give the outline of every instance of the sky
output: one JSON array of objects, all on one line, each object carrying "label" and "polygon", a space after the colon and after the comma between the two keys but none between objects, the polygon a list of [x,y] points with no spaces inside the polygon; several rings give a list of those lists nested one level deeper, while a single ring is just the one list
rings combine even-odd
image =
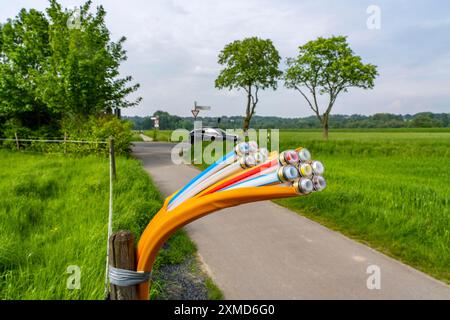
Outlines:
[{"label": "sky", "polygon": [[[299,46],[320,36],[345,35],[355,53],[361,56],[364,62],[377,65],[379,73],[373,91],[354,88],[339,96],[332,113],[369,115],[379,112],[402,114],[426,111],[439,112],[450,112],[450,2],[437,0],[427,1],[401,0],[379,1],[349,0],[345,1],[259,0],[203,0],[126,0],[93,0],[93,6],[102,5],[107,11],[106,23],[114,41],[125,35],[128,61],[123,63],[120,70],[122,76],[131,75],[141,86],[136,94],[144,99],[139,106],[121,111],[125,115],[147,116],[160,109],[181,116],[189,116],[194,103],[211,106],[211,111],[201,111],[202,116],[244,115],[246,99],[243,91],[217,90],[213,83],[221,69],[216,57],[227,43],[252,36],[271,39],[283,59],[281,68],[285,67],[285,58],[297,56]],[[297,117],[310,116],[312,112],[298,92],[284,88],[283,83],[279,82],[277,91],[267,90],[261,93],[255,114],[267,116]],[[42,10],[49,4],[46,0],[0,0],[0,23],[16,15],[21,8],[34,8]],[[70,8],[81,5],[84,1],[60,0],[63,6]],[[379,9],[379,16],[374,16],[373,5]]]}]

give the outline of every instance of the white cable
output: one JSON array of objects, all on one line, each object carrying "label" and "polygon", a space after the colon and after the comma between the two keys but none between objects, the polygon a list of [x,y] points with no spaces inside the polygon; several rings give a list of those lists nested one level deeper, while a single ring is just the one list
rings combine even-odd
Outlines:
[{"label": "white cable", "polygon": [[286,181],[292,181],[298,178],[299,174],[297,168],[292,165],[287,165],[267,174],[255,177],[244,182],[241,182],[234,184],[227,188],[222,190],[229,190],[238,188],[249,187],[255,187],[268,185],[282,183]]},{"label": "white cable", "polygon": [[244,182],[255,178],[259,176],[260,176],[272,173],[272,172],[277,171],[280,167],[279,163],[278,165],[273,166],[268,168],[264,168],[260,171],[256,173],[251,176],[245,178],[239,181],[238,183]]},{"label": "white cable", "polygon": [[256,162],[255,158],[251,155],[244,157],[240,158],[239,161],[233,163],[222,169],[186,191],[171,203],[169,203],[168,207],[168,211],[172,210],[186,200],[191,198],[200,192],[204,190],[224,178],[246,168],[254,166]]},{"label": "white cable", "polygon": [[279,182],[279,178],[278,177],[277,172],[272,172],[272,173],[257,177],[253,179],[247,180],[247,181],[235,184],[227,188],[223,189],[224,190],[230,190],[238,188],[249,187],[254,187],[266,185],[275,183]]},{"label": "white cable", "polygon": [[186,197],[186,193],[192,194],[191,190],[208,178],[230,164],[237,160],[239,157],[249,153],[252,153],[256,151],[257,146],[256,142],[252,141],[250,143],[242,142],[236,145],[233,150],[227,154],[222,158],[218,160],[203,171],[182,188],[173,196],[169,202],[169,207],[173,207],[174,201],[180,202],[181,197],[182,198],[181,202],[189,198],[190,197]]}]

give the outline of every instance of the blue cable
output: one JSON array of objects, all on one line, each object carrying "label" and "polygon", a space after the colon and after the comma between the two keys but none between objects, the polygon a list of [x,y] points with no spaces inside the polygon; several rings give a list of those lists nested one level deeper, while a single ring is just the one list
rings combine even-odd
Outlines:
[{"label": "blue cable", "polygon": [[219,159],[214,163],[195,177],[187,184],[174,195],[169,202],[169,204],[171,203],[189,188],[198,183],[202,177],[203,177],[219,165],[226,161],[230,158],[235,156],[235,151],[231,151],[220,159]]},{"label": "blue cable", "polygon": [[[247,182],[252,181],[256,179],[258,179],[269,176],[269,175],[273,175],[273,173],[270,173],[262,175],[252,178],[251,178],[242,182],[232,185],[218,191],[223,191],[227,190],[231,188],[237,187],[242,184]],[[273,183],[279,182],[279,179],[275,177],[274,180],[271,181],[265,184],[261,184],[260,186],[262,186]]]}]

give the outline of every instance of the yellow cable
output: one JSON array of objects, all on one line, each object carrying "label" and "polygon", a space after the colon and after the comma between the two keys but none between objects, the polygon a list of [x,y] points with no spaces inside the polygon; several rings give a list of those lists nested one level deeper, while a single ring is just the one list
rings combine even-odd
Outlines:
[{"label": "yellow cable", "polygon": [[[299,195],[296,188],[291,186],[287,187],[275,186],[266,186],[262,187],[251,187],[228,190],[217,193],[212,193],[199,198],[192,198],[184,202],[182,206],[177,207],[168,214],[166,212],[168,201],[166,198],[164,205],[147,226],[142,235],[139,241],[137,251],[137,271],[143,271],[150,272],[159,250],[164,243],[176,230],[189,223],[210,213],[229,207],[251,202],[280,198],[291,197]],[[138,292],[139,299],[143,300],[148,299],[149,287],[149,283],[146,282],[139,285]]]}]

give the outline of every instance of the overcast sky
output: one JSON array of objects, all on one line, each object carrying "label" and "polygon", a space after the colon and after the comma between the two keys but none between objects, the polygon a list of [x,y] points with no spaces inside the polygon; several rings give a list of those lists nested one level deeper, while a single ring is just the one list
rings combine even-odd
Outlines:
[{"label": "overcast sky", "polygon": [[[206,116],[239,115],[244,113],[245,97],[242,91],[220,91],[214,88],[214,80],[220,69],[217,63],[217,55],[224,45],[234,40],[254,36],[271,39],[283,58],[296,55],[298,46],[319,36],[345,35],[356,54],[361,55],[364,61],[378,65],[380,75],[373,90],[352,89],[338,98],[333,113],[354,114],[372,114],[377,112],[412,113],[423,111],[450,112],[450,2],[440,1],[368,1],[356,0],[352,1],[250,0],[243,1],[145,0],[95,0],[94,5],[103,5],[107,12],[106,22],[115,40],[124,34],[128,39],[125,46],[128,52],[128,61],[121,66],[122,75],[131,75],[142,85],[138,93],[144,100],[140,106],[122,111],[127,115],[152,115],[158,108],[182,116],[189,116],[195,99],[200,105],[212,105],[212,111],[201,113]],[[296,117],[312,114],[300,94],[294,91],[285,89],[281,82],[277,91],[267,91],[261,94],[256,114]],[[22,7],[44,9],[47,5],[47,0],[0,0],[0,22],[15,16]],[[367,8],[371,5],[377,5],[381,10],[381,29],[371,29],[367,28]],[[72,8],[84,1],[60,1],[65,7]]]}]

